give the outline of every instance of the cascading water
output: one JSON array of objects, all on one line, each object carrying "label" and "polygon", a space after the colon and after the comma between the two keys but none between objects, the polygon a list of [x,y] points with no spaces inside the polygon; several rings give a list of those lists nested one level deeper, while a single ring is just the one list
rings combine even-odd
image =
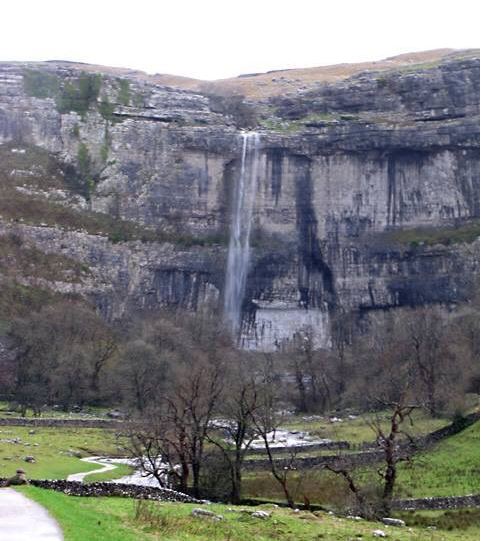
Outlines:
[{"label": "cascading water", "polygon": [[257,179],[259,156],[259,149],[260,135],[255,132],[246,132],[241,134],[242,140],[242,151],[240,172],[237,176],[232,196],[232,217],[225,284],[224,309],[224,316],[234,336],[238,335],[240,329],[242,306],[246,285],[249,264],[250,248],[249,244],[254,203],[257,186]]}]

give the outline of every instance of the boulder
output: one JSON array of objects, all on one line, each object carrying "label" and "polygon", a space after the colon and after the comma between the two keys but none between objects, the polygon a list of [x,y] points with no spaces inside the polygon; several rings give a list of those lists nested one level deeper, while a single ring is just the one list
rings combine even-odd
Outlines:
[{"label": "boulder", "polygon": [[7,485],[5,486],[15,486],[24,485],[28,484],[28,481],[26,477],[25,471],[22,469],[17,469],[15,475],[7,480],[5,484]]},{"label": "boulder", "polygon": [[218,521],[223,520],[223,516],[221,515],[217,515],[213,512],[202,508],[194,508],[191,513],[192,516],[200,518],[210,518],[211,520]]},{"label": "boulder", "polygon": [[406,524],[403,520],[394,518],[386,517],[381,519],[381,522],[385,524],[386,525],[400,527],[404,527],[407,525]]},{"label": "boulder", "polygon": [[266,519],[270,517],[270,513],[266,511],[260,510],[258,511],[256,511],[251,514],[252,517],[257,518]]},{"label": "boulder", "polygon": [[124,419],[127,417],[125,413],[119,410],[112,410],[108,412],[107,413],[107,417],[112,418],[110,419],[120,420]]}]

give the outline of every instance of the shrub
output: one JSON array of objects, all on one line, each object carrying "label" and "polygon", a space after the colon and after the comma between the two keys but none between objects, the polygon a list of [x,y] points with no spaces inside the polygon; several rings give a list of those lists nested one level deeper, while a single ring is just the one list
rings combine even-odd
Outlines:
[{"label": "shrub", "polygon": [[130,104],[131,95],[130,86],[130,82],[126,79],[121,79],[120,77],[117,81],[119,89],[118,91],[117,98],[118,102],[122,105],[127,106]]},{"label": "shrub", "polygon": [[96,103],[99,95],[102,82],[102,77],[97,74],[92,74],[82,73],[78,78],[64,84],[57,98],[57,108],[60,113],[76,112],[83,118],[91,106]]},{"label": "shrub", "polygon": [[98,106],[98,110],[101,115],[106,121],[115,122],[115,117],[113,116],[114,110],[114,105],[108,101],[108,97],[104,96]]},{"label": "shrub", "polygon": [[77,161],[79,184],[79,191],[88,199],[90,199],[90,195],[94,185],[92,174],[92,162],[88,148],[82,141],[79,145],[77,155]]},{"label": "shrub", "polygon": [[202,496],[212,500],[227,501],[231,492],[230,469],[229,464],[219,449],[212,448],[204,456],[200,477],[200,484]]},{"label": "shrub", "polygon": [[23,72],[23,85],[25,93],[29,96],[39,98],[55,98],[58,94],[60,87],[59,80],[57,76],[46,72],[37,70],[25,69]]}]

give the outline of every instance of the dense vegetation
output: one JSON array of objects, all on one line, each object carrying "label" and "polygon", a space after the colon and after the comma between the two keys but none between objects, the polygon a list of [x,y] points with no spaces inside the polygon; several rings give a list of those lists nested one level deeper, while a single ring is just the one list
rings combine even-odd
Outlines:
[{"label": "dense vegetation", "polygon": [[[113,106],[105,96],[99,101],[102,84],[102,76],[98,74],[86,73],[81,73],[76,77],[64,80],[52,73],[27,68],[23,72],[23,83],[25,93],[29,96],[39,98],[51,98],[55,100],[57,110],[61,113],[77,112],[83,119],[90,109],[95,107],[106,120],[113,121]],[[120,85],[119,97],[124,101],[127,96],[125,85]]]},{"label": "dense vegetation", "polygon": [[[281,426],[304,429],[303,422],[279,412],[290,410],[321,414],[355,407],[359,413],[342,428],[308,422],[310,432],[323,437],[383,445],[393,441],[391,463],[386,466],[397,471],[397,479],[382,498],[385,507],[395,495],[420,495],[424,486],[429,494],[446,494],[454,488],[462,494],[474,487],[468,480],[479,468],[472,452],[474,438],[468,429],[452,445],[412,460],[412,469],[405,469],[398,445],[409,438],[438,428],[473,404],[466,401],[466,392],[476,392],[478,347],[476,313],[462,312],[447,319],[434,309],[416,309],[390,315],[367,336],[355,336],[338,321],[335,347],[331,351],[314,350],[308,335],[276,355],[237,351],[224,329],[215,319],[194,317],[180,312],[125,322],[118,327],[110,327],[84,302],[75,299],[55,301],[35,312],[15,317],[5,333],[16,356],[4,370],[2,390],[24,415],[30,408],[39,416],[45,404],[68,410],[89,405],[121,405],[133,420],[126,428],[120,452],[146,460],[142,466],[162,484],[166,483],[165,466],[156,465],[155,457],[161,455],[169,465],[169,482],[182,491],[239,503],[244,495],[261,496],[283,495],[292,506],[298,500],[319,501],[319,493],[340,505],[363,505],[347,496],[346,483],[332,471],[318,470],[303,476],[278,467],[273,455],[269,473],[253,476],[244,472],[249,445],[255,437],[263,438],[269,456],[269,434]],[[347,472],[366,499],[371,502],[365,515],[376,514],[376,501],[389,479],[362,470]],[[464,462],[448,467],[453,454],[463,448]],[[443,490],[436,490],[437,469],[444,470]]]}]

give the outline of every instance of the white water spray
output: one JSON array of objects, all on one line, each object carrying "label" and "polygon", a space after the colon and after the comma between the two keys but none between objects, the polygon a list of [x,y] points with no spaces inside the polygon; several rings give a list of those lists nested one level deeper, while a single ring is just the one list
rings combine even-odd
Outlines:
[{"label": "white water spray", "polygon": [[233,334],[237,335],[240,329],[242,306],[245,293],[250,254],[250,246],[249,242],[252,222],[252,216],[257,186],[257,179],[259,156],[259,149],[260,135],[255,132],[242,133],[242,151],[240,172],[237,176],[232,196],[232,217],[225,284],[224,309],[225,318]]}]

